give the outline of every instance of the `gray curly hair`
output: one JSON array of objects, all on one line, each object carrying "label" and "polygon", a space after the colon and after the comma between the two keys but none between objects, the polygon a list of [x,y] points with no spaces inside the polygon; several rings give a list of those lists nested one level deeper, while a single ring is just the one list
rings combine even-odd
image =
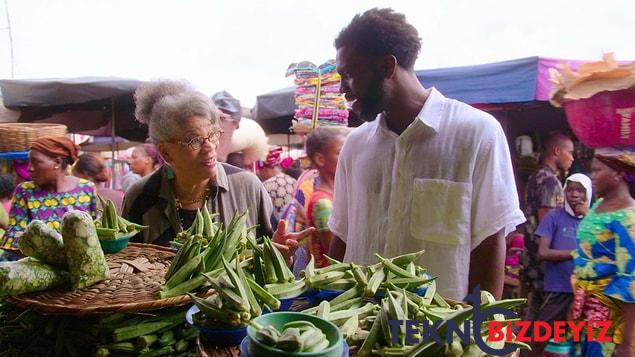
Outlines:
[{"label": "gray curly hair", "polygon": [[150,140],[155,144],[173,140],[181,131],[183,121],[193,116],[197,116],[209,119],[215,126],[218,121],[216,108],[211,100],[204,94],[194,89],[192,85],[186,81],[174,80],[161,80],[142,83],[135,92],[134,96],[136,107],[135,114],[136,120],[148,126]]}]

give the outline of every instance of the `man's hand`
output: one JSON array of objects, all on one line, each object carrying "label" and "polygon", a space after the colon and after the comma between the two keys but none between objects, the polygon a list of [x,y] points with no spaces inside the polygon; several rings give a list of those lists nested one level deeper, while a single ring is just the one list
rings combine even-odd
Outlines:
[{"label": "man's hand", "polygon": [[290,265],[293,256],[298,246],[298,241],[310,236],[316,230],[313,226],[299,232],[293,232],[291,233],[287,231],[287,222],[284,220],[279,220],[277,228],[273,236],[272,241]]}]

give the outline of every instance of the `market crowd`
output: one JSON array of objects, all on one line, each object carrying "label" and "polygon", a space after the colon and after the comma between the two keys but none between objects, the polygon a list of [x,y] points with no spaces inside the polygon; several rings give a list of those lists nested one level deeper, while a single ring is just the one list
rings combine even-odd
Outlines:
[{"label": "market crowd", "polygon": [[348,262],[374,264],[374,254],[393,256],[425,249],[420,262],[435,277],[442,295],[461,301],[477,285],[498,297],[529,297],[523,319],[552,322],[565,320],[612,321],[612,343],[595,342],[534,344],[532,355],[632,356],[635,319],[635,199],[635,152],[610,148],[595,151],[590,172],[566,175],[575,159],[572,138],[557,132],[546,137],[539,167],[522,190],[524,196],[519,199],[507,138],[499,122],[490,114],[445,96],[435,88],[424,88],[413,71],[422,44],[416,29],[403,16],[389,9],[372,9],[354,17],[334,41],[342,92],[364,124],[355,129],[321,126],[306,136],[304,169],[280,147],[273,147],[257,162],[246,162],[241,153],[230,151],[231,136],[241,127],[241,103],[224,90],[210,98],[183,81],[165,80],[142,83],[135,94],[137,120],[148,127],[149,142],[133,148],[128,161],[130,171],[121,180],[121,189],[110,189],[111,173],[106,159],[93,154],[80,154],[79,147],[66,137],[43,137],[30,146],[28,172],[13,177],[0,176],[0,246],[3,260],[20,259],[17,243],[28,222],[37,218],[58,229],[60,216],[73,208],[98,216],[99,196],[112,200],[125,218],[150,227],[134,239],[139,242],[168,245],[175,235],[191,226],[199,209],[206,205],[222,224],[228,224],[236,212],[248,211],[247,225],[257,225],[257,235],[270,235],[296,272],[301,270],[312,255],[318,268],[330,264],[324,255]]}]

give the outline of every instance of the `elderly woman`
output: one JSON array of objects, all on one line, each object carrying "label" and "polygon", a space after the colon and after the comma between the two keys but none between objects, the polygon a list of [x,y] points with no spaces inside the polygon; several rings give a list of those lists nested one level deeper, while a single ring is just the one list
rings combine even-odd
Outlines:
[{"label": "elderly woman", "polygon": [[92,182],[67,174],[67,168],[78,159],[78,146],[66,137],[45,137],[37,140],[30,146],[29,161],[29,170],[32,180],[24,182],[18,185],[15,190],[10,213],[9,226],[6,232],[0,241],[0,247],[17,257],[18,242],[21,235],[29,222],[36,219],[44,221],[52,228],[59,229],[61,216],[69,210],[80,210],[88,212],[92,215],[96,216],[96,204],[95,187]]},{"label": "elderly woman", "polygon": [[[167,246],[177,233],[191,226],[199,209],[206,205],[211,212],[219,213],[220,222],[227,225],[235,214],[248,210],[247,225],[258,225],[257,235],[271,235],[272,203],[265,189],[255,175],[235,167],[217,161],[217,149],[222,132],[218,123],[217,111],[211,100],[201,93],[196,91],[187,83],[172,81],[159,81],[142,84],[135,93],[137,121],[148,125],[150,139],[155,144],[166,163],[161,169],[137,182],[127,191],[124,199],[123,216],[134,222],[151,226],[136,239],[151,243]],[[273,237],[275,242],[284,244],[283,253],[289,255],[297,246],[296,240],[310,234],[312,230],[289,234],[281,223]]]},{"label": "elderly woman", "polygon": [[[593,191],[600,197],[579,225],[577,248],[574,254],[574,299],[570,318],[591,323],[595,321],[612,321],[607,336],[612,338],[612,342],[585,340],[574,344],[574,349],[570,352],[570,356],[612,356],[634,356],[635,330],[635,201],[632,196],[632,190],[635,186],[635,153],[615,150],[597,150],[591,165]],[[596,332],[603,329],[598,325]]]}]

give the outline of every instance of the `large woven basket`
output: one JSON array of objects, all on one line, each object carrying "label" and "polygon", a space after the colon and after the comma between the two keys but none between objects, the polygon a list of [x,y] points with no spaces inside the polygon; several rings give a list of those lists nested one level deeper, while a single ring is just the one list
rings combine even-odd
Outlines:
[{"label": "large woven basket", "polygon": [[63,124],[45,123],[0,123],[0,152],[27,151],[32,143],[38,138],[46,136],[61,136],[65,135],[67,131],[67,127]]},{"label": "large woven basket", "polygon": [[164,284],[164,275],[175,255],[175,250],[155,245],[136,243],[130,243],[128,247],[118,253],[106,255],[111,278],[87,288],[70,291],[62,289],[51,290],[43,292],[15,296],[10,298],[11,302],[22,307],[49,314],[63,314],[84,315],[100,313],[125,312],[138,312],[188,304],[191,299],[186,295],[165,299],[160,299],[159,294]]}]

